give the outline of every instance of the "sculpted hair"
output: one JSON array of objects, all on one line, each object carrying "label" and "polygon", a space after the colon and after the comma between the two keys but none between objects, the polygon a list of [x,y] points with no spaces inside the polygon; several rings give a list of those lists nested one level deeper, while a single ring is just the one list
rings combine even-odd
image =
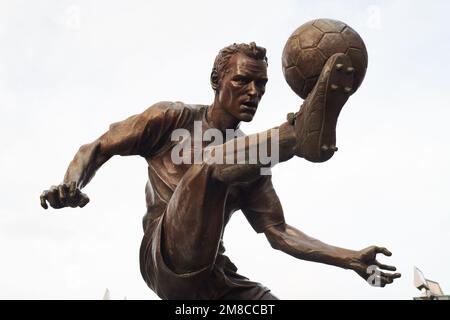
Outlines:
[{"label": "sculpted hair", "polygon": [[234,54],[238,53],[242,53],[249,57],[257,60],[261,60],[265,61],[267,66],[266,48],[261,47],[257,46],[255,42],[251,42],[250,44],[244,44],[246,43],[238,44],[235,43],[220,50],[218,54],[215,59],[213,67],[210,78],[211,85],[214,91],[217,93],[220,87],[220,83],[224,75],[226,74],[229,60]]}]

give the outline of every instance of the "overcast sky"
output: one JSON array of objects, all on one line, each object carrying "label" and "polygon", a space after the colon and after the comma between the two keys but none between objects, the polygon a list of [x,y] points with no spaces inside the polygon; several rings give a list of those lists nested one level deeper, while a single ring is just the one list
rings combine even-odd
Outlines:
[{"label": "overcast sky", "polygon": [[100,299],[109,287],[112,299],[158,299],[142,279],[139,271],[138,252],[143,233],[141,220],[145,210],[144,188],[147,178],[146,162],[139,157],[114,158],[105,164],[85,190],[92,200],[84,209],[43,210],[39,205],[39,194],[45,189],[62,181],[66,168],[81,144],[92,141],[105,131],[110,124],[142,111],[159,100],[171,100],[209,104],[214,96],[209,84],[210,71],[217,51],[230,43],[255,41],[268,49],[269,79],[266,92],[254,121],[241,127],[248,134],[282,124],[287,113],[297,111],[301,101],[286,84],[281,71],[281,53],[288,36],[303,23],[319,17],[340,19],[356,29],[365,41],[369,54],[369,66],[365,81],[343,110],[338,127],[338,153],[326,164],[312,164],[297,158],[273,168],[273,182],[283,205],[287,222],[310,235],[328,243],[358,250],[373,244],[387,246],[395,255],[380,260],[397,266],[403,277],[385,289],[372,288],[353,272],[332,267],[298,260],[272,249],[263,235],[256,235],[239,211],[232,219],[225,233],[226,252],[242,274],[271,288],[274,294],[284,299],[409,299],[420,294],[413,286],[413,267],[418,266],[428,278],[439,281],[445,292],[450,292],[450,233],[450,186],[449,97],[450,1],[377,0],[321,1],[96,1],[66,0],[16,1],[0,0],[0,282],[0,299]]}]

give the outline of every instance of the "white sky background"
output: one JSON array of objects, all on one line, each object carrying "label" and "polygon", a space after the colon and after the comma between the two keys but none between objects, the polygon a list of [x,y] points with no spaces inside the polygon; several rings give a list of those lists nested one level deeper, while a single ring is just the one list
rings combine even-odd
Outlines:
[{"label": "white sky background", "polygon": [[159,100],[178,100],[190,103],[211,103],[213,96],[208,77],[218,49],[232,43],[254,41],[268,49],[270,81],[254,122],[241,126],[249,134],[283,123],[286,114],[297,110],[301,102],[284,81],[281,69],[281,51],[290,33],[304,22],[320,17],[340,19],[355,28],[365,40],[369,54],[369,69],[362,87],[348,102],[339,121],[338,134],[339,151],[331,161],[318,165],[296,158],[273,169],[275,187],[282,202],[288,223],[325,242],[353,249],[361,249],[372,244],[388,246],[394,257],[379,259],[397,266],[404,276],[386,289],[372,288],[353,272],[332,267],[298,260],[272,249],[263,235],[256,235],[240,213],[236,213],[226,230],[225,241],[227,252],[242,274],[271,288],[282,299],[410,299],[420,293],[413,287],[413,265],[420,267],[427,277],[439,281],[445,292],[450,292],[449,208],[450,170],[448,81],[450,72],[447,54],[450,49],[449,1],[385,1],[226,1],[14,1],[0,0],[0,268],[0,299],[100,299],[108,286],[114,299],[154,299],[158,297],[144,284],[139,271],[138,252],[142,234],[141,219],[145,211],[144,188],[147,170],[145,161],[139,157],[112,158],[85,189],[92,201],[85,209],[44,210],[38,205],[41,191],[60,182],[70,161],[80,145],[95,139],[107,129],[109,124],[141,111]]}]

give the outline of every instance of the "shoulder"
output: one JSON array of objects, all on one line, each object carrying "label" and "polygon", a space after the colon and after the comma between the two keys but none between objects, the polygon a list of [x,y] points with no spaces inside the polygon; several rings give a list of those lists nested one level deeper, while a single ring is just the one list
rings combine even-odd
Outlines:
[{"label": "shoulder", "polygon": [[152,118],[180,117],[187,118],[196,117],[196,115],[201,113],[205,110],[206,106],[200,105],[187,104],[183,102],[178,101],[174,102],[170,101],[161,101],[154,104],[145,110],[141,115],[143,117],[147,119]]}]

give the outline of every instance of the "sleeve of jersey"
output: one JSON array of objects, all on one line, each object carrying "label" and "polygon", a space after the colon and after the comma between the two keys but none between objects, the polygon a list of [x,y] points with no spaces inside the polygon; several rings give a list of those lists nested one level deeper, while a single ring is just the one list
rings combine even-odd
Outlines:
[{"label": "sleeve of jersey", "polygon": [[256,181],[242,190],[241,209],[246,218],[257,233],[263,233],[268,227],[284,223],[285,221],[282,207],[279,199],[273,187],[270,176],[263,176]]},{"label": "sleeve of jersey", "polygon": [[149,157],[156,153],[170,142],[171,132],[183,123],[189,120],[189,114],[181,104],[168,102],[160,102],[150,107],[142,113],[130,117],[123,121],[112,124],[104,138],[112,154],[125,156],[132,155],[140,155],[144,157]]}]

